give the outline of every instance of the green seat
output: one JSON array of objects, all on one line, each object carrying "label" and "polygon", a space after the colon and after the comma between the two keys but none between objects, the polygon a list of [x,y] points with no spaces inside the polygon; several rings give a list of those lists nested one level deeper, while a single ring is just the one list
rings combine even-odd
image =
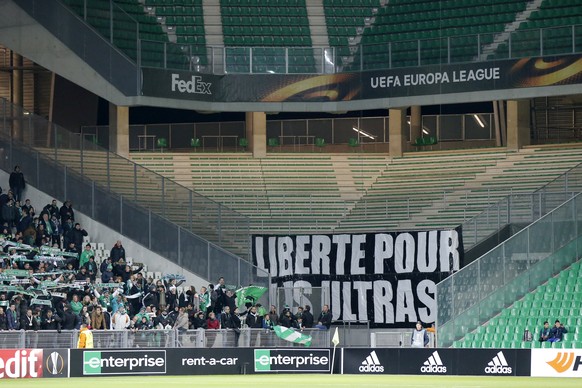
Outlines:
[{"label": "green seat", "polygon": [[314,143],[316,147],[322,148],[326,145],[325,140],[326,139],[320,138],[316,138]]},{"label": "green seat", "polygon": [[166,138],[158,138],[157,141],[157,147],[161,149],[162,152],[163,150],[163,149],[168,147],[168,143]]},{"label": "green seat", "polygon": [[532,347],[533,342],[525,341],[520,341],[521,343],[520,347],[523,349],[531,349]]},{"label": "green seat", "polygon": [[247,138],[240,138],[238,144],[243,150],[244,151],[246,151],[247,146],[248,148],[249,143]]},{"label": "green seat", "polygon": [[425,138],[423,137],[418,137],[417,139],[416,137],[414,144],[413,142],[413,146],[417,147],[421,147],[425,145]]},{"label": "green seat", "polygon": [[269,138],[267,142],[268,146],[272,147],[276,147],[279,146],[279,140],[276,138]]},{"label": "green seat", "polygon": [[192,138],[190,142],[191,147],[195,149],[201,147],[201,140],[198,138]]},{"label": "green seat", "polygon": [[359,143],[357,139],[355,138],[349,138],[348,140],[348,144],[350,147],[354,147],[354,148],[360,145],[359,144]]}]

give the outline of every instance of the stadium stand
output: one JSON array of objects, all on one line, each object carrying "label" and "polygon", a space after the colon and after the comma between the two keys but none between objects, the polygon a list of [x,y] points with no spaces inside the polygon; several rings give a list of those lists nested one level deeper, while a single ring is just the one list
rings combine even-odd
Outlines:
[{"label": "stadium stand", "polygon": [[[518,29],[511,34],[511,54],[509,50],[508,36],[504,41],[496,46],[494,53],[488,53],[487,60],[535,55],[539,53],[540,41],[543,48],[543,55],[554,55],[572,52],[574,43],[572,28],[567,25],[577,25],[582,23],[582,12],[579,7],[568,8],[568,4],[573,6],[575,2],[567,1],[544,0],[537,9],[533,10],[528,19],[519,24]],[[580,29],[576,28],[574,33],[578,42],[581,33]]]},{"label": "stadium stand", "polygon": [[[58,150],[58,162],[124,198],[128,198],[190,230],[195,219],[197,234],[213,242],[220,231],[203,223],[208,214],[233,209],[250,218],[250,226],[239,235],[220,240],[221,246],[237,253],[247,253],[249,233],[307,233],[317,231],[352,232],[403,229],[455,227],[499,199],[518,193],[531,193],[580,163],[580,145],[563,145],[551,147],[529,146],[514,152],[498,148],[474,150],[409,153],[397,160],[384,155],[299,154],[271,154],[261,159],[245,154],[215,154],[133,153],[131,159],[160,175],[156,175],[104,152]],[[581,30],[562,25],[582,23],[582,12],[576,1],[546,0],[533,12],[527,2],[514,0],[457,0],[435,1],[323,0],[328,40],[348,66],[344,70],[372,69],[473,61],[484,46],[487,59],[537,55],[541,40],[545,56],[571,52],[574,40],[582,41]],[[147,67],[189,68],[193,60],[207,62],[203,0],[120,0],[112,3],[94,0],[65,0],[79,15],[127,55]],[[221,20],[225,46],[226,73],[306,73],[316,71],[306,0],[220,0]],[[579,312],[582,307],[581,265],[579,261],[515,303],[505,294],[503,303],[514,303],[491,320],[485,313],[470,320],[488,318],[488,322],[453,343],[455,347],[496,348],[528,348],[533,347],[582,348]],[[472,297],[493,293],[504,277],[514,276],[534,263],[543,252],[514,253],[505,273],[492,265],[486,272],[493,282],[482,286]],[[559,317],[570,331],[561,342],[552,344],[536,342],[543,319],[551,321]],[[199,193],[215,201],[216,207],[208,208],[208,201],[193,206],[192,197]],[[108,254],[102,244],[91,243],[100,264]],[[473,278],[461,278],[460,293],[471,294]],[[236,225],[242,218],[233,211],[231,218],[223,213],[222,223]],[[165,274],[143,269],[147,279],[162,280]],[[526,329],[533,333],[534,342],[521,340]],[[326,142],[319,137],[314,144],[322,149]],[[542,266],[536,277],[550,276]],[[454,42],[454,49],[446,59],[449,42]],[[516,33],[508,33],[509,25],[518,28]],[[174,182],[196,191],[181,190]],[[546,31],[530,29],[556,26]],[[577,185],[568,190],[582,191]],[[186,295],[182,287],[176,293]],[[441,303],[442,310],[451,306]]]},{"label": "stadium stand", "polygon": [[[388,63],[393,67],[399,67],[447,63],[447,39],[452,38],[455,49],[451,54],[451,63],[471,61],[476,55],[478,46],[493,42],[494,35],[503,31],[507,23],[513,22],[516,18],[516,14],[525,10],[526,2],[515,0],[504,0],[469,2],[458,0],[437,2],[423,0],[413,1],[392,1],[386,6],[379,9],[373,25],[364,31],[362,41],[364,53],[364,69],[372,69],[385,68]],[[386,43],[391,43],[391,61],[386,47]],[[424,12],[414,12],[420,8]],[[356,61],[355,69],[360,66]],[[419,57],[419,43],[421,52]]]},{"label": "stadium stand", "polygon": [[246,155],[234,154],[171,154],[131,153],[132,160],[152,170],[249,216],[252,230],[260,231],[265,230],[299,233],[311,230],[358,231],[372,231],[382,228],[453,227],[479,213],[486,207],[510,194],[529,193],[543,186],[579,163],[579,146],[574,144],[548,147],[527,147],[519,152],[502,152],[498,149],[487,149],[439,152],[410,153],[400,160],[378,155],[363,157],[344,154],[298,156],[281,154],[258,160]]},{"label": "stadium stand", "polygon": [[[314,71],[314,54],[311,48],[312,42],[305,0],[280,1],[276,0],[267,1],[245,0],[221,0],[221,16],[223,28],[224,42],[226,49],[226,71],[235,73],[239,72],[248,73],[308,73]],[[286,57],[291,59],[288,69],[286,69]],[[252,46],[252,54],[248,48]]]},{"label": "stadium stand", "polygon": [[[558,276],[553,277],[530,293],[504,310],[485,325],[481,326],[474,332],[468,333],[460,340],[454,343],[454,347],[499,348],[578,348],[582,347],[579,329],[582,325],[582,320],[579,316],[578,312],[582,306],[582,285],[579,281],[581,262],[576,262],[568,268],[560,272]],[[539,342],[540,330],[546,320],[553,326],[556,319],[560,320],[568,331],[561,342]],[[533,341],[524,341],[524,334],[526,330],[531,332]]]},{"label": "stadium stand", "polygon": [[[186,54],[193,54],[200,58],[201,63],[206,63],[206,49],[201,7],[192,1],[185,0],[167,7],[163,6],[158,7],[154,6],[161,2],[152,1],[147,3],[148,7],[136,0],[124,0],[112,2],[106,2],[95,0],[65,0],[66,4],[98,31],[102,35],[132,59],[137,61],[139,52],[141,64],[147,67],[165,67],[183,69],[188,69],[190,59]],[[168,31],[174,32],[177,37],[177,44],[172,44],[169,38]],[[200,0],[195,1],[201,4]],[[184,46],[179,44],[189,44]]]}]

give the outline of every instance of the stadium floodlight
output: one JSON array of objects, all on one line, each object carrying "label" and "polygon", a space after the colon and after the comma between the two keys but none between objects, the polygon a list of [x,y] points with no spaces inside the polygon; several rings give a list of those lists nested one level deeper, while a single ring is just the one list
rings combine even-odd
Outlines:
[{"label": "stadium floodlight", "polygon": [[374,136],[362,130],[356,129],[358,128],[353,127],[352,129],[359,134],[365,137],[367,137],[373,140],[377,139],[376,138],[376,136]]},{"label": "stadium floodlight", "polygon": [[485,125],[480,116],[476,114],[473,114],[473,116],[476,122],[483,128],[485,127]]}]

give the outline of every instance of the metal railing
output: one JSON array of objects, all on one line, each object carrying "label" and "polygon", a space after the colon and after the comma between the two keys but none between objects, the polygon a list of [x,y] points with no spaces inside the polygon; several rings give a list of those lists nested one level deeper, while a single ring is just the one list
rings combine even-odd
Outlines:
[{"label": "metal railing", "polygon": [[67,199],[72,200],[75,209],[203,278],[214,279],[223,276],[233,283],[241,285],[252,284],[268,285],[268,274],[220,246],[230,247],[240,252],[241,256],[248,257],[249,232],[247,218],[232,210],[125,159],[101,148],[42,118],[9,103],[5,100],[0,100],[0,167],[9,173],[16,164],[20,165],[28,184],[62,201]]},{"label": "metal railing", "polygon": [[[268,347],[305,347],[279,338],[273,330],[242,328],[237,338],[236,334],[232,329],[209,330],[202,329],[181,331],[177,330],[92,330],[94,348],[103,349],[130,348],[220,348],[249,347],[255,348]],[[72,330],[54,331],[50,330],[32,331],[18,330],[20,331],[0,331],[0,349],[37,348],[76,348],[78,340],[79,330]],[[305,329],[301,332],[312,337],[311,347],[318,348],[325,348],[330,346],[330,330]]]},{"label": "metal railing", "polygon": [[462,223],[464,249],[468,250],[507,225],[520,223],[525,224],[532,223],[582,191],[582,162],[548,183],[528,194],[511,194],[494,203],[475,216]]},{"label": "metal railing", "polygon": [[[89,8],[86,1],[74,11],[77,16],[94,27],[103,37],[116,46],[140,66],[220,74],[225,73],[257,73],[262,74],[285,73],[333,73],[418,66],[462,63],[536,56],[570,54],[580,52],[582,45],[581,25],[570,25],[555,27],[516,30],[509,32],[503,31],[445,37],[404,40],[374,44],[363,44],[340,47],[315,47],[307,46],[285,47],[235,47],[208,46],[197,44],[177,43],[140,39],[140,32],[145,32],[145,27],[111,0],[109,6],[96,10]],[[177,26],[165,23],[165,16],[159,16],[169,30]],[[556,40],[560,40],[560,45],[555,44]]]},{"label": "metal railing", "polygon": [[[405,331],[382,331],[374,332],[370,333],[370,343],[372,348],[380,347],[385,348],[397,348],[402,347],[411,348],[411,338],[413,329]],[[428,332],[429,339],[429,343],[428,347],[436,347],[436,341],[434,333]]]}]

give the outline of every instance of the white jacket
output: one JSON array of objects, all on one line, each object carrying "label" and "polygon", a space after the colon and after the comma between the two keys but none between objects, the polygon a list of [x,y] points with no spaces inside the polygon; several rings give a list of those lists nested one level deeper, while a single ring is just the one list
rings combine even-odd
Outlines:
[{"label": "white jacket", "polygon": [[119,310],[113,315],[112,320],[112,326],[113,330],[123,330],[129,327],[130,323],[130,319],[128,314],[126,313],[121,313]]}]

